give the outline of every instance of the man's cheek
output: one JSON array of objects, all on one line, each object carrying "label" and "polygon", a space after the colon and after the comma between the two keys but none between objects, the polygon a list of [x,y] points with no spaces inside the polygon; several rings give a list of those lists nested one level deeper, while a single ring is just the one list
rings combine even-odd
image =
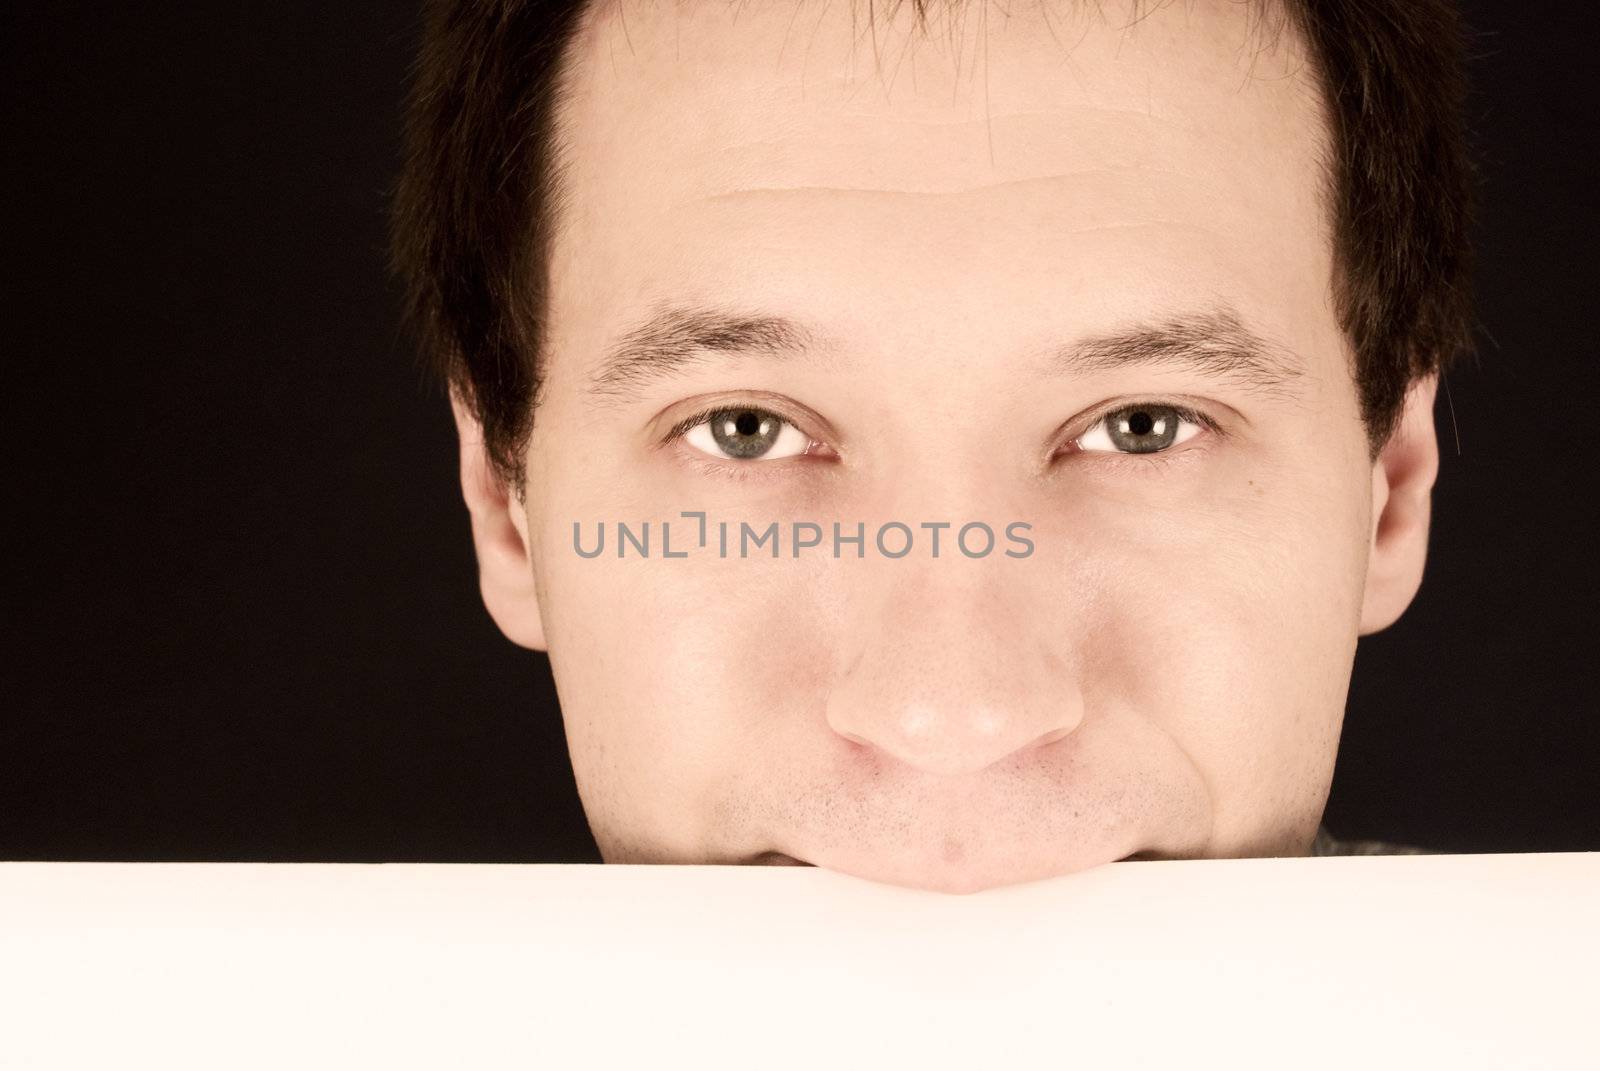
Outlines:
[{"label": "man's cheek", "polygon": [[550,595],[556,621],[549,651],[570,733],[604,747],[608,761],[630,783],[688,786],[715,776],[745,748],[756,745],[774,720],[790,717],[796,701],[796,650],[815,650],[812,618],[796,600],[793,562],[695,558],[584,562],[590,569],[569,569]]}]

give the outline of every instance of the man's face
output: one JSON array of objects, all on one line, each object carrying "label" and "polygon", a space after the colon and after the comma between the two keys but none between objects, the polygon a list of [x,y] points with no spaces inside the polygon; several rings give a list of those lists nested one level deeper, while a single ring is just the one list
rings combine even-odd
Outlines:
[{"label": "man's face", "polygon": [[[603,856],[613,862],[805,861],[879,880],[956,891],[1055,875],[1122,858],[1304,854],[1329,789],[1357,636],[1389,624],[1416,588],[1399,579],[1376,599],[1369,574],[1386,477],[1369,463],[1344,341],[1334,316],[1318,90],[1291,33],[1267,50],[1246,4],[1164,5],[1137,20],[1114,5],[972,5],[913,41],[909,13],[869,26],[861,6],[627,3],[600,8],[574,46],[561,229],[551,260],[550,357],[528,458],[528,499],[513,510],[537,590],[538,646],[548,647],[581,796]],[[688,310],[667,333],[668,353],[607,362],[655,314]],[[969,558],[954,542],[969,521],[995,531],[993,552]],[[781,545],[740,553],[740,525],[780,525]],[[888,521],[912,530],[910,553],[890,558],[874,541]],[[618,553],[618,521],[637,534],[650,521],[650,554]],[[793,553],[794,521],[820,524],[822,544]],[[717,407],[726,414],[672,439],[672,428]],[[832,524],[867,538],[833,553]]]}]

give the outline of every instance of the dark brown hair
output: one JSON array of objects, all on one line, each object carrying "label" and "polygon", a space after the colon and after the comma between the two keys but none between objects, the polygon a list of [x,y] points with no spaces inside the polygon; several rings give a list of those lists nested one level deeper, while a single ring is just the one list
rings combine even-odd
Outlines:
[{"label": "dark brown hair", "polygon": [[[556,120],[564,102],[562,64],[590,0],[438,0],[431,4],[408,110],[406,158],[392,208],[394,263],[408,285],[409,309],[429,362],[480,421],[491,466],[500,480],[522,491],[524,457],[537,404],[548,287],[548,252],[563,193]],[[1373,459],[1395,429],[1407,388],[1415,378],[1447,367],[1470,343],[1469,234],[1472,183],[1462,124],[1464,32],[1451,0],[1257,0],[1282,16],[1307,44],[1322,88],[1329,139],[1325,193],[1333,223],[1336,311],[1353,353],[1361,412]],[[923,26],[931,0],[910,0]]]}]

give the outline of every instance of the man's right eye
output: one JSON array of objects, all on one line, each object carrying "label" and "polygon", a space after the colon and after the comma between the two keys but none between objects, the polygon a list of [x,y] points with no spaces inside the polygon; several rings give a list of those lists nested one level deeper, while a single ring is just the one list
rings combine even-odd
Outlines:
[{"label": "man's right eye", "polygon": [[1208,416],[1185,406],[1160,402],[1146,402],[1124,405],[1105,412],[1074,444],[1083,453],[1125,455],[1160,455],[1174,452],[1171,448],[1207,430],[1218,432],[1218,425]]},{"label": "man's right eye", "polygon": [[690,445],[714,458],[736,461],[774,460],[806,454],[813,444],[810,439],[794,425],[773,413],[755,408],[721,408],[698,414],[679,424],[674,437],[681,435]]}]

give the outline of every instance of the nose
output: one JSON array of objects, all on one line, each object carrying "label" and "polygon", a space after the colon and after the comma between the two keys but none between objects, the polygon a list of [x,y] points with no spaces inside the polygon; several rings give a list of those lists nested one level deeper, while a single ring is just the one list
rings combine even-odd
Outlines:
[{"label": "nose", "polygon": [[1047,615],[1029,605],[1037,585],[1028,585],[1029,572],[1014,561],[938,560],[901,571],[891,582],[858,595],[848,654],[828,696],[827,717],[834,732],[921,771],[943,775],[971,774],[1068,736],[1083,720],[1083,699],[1075,678],[1053,647]]}]

